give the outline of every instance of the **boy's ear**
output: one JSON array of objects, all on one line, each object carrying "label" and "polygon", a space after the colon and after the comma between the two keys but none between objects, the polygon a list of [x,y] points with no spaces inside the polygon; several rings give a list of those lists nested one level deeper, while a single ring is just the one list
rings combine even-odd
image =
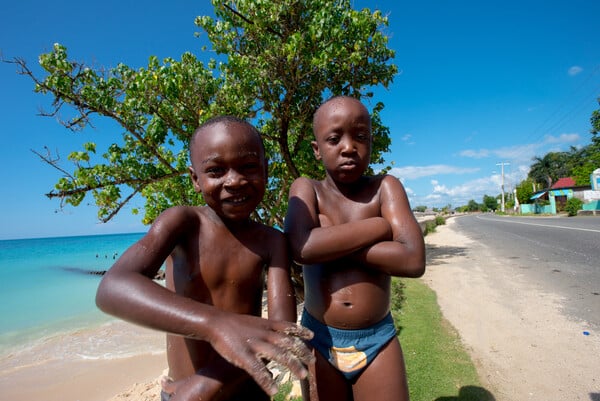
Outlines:
[{"label": "boy's ear", "polygon": [[313,150],[314,155],[316,159],[317,160],[321,160],[320,152],[319,149],[318,145],[316,141],[311,141],[311,145]]},{"label": "boy's ear", "polygon": [[192,166],[189,166],[188,169],[189,169],[190,177],[192,181],[193,186],[195,191],[199,193],[201,190],[200,186],[198,182],[198,177],[194,170]]}]

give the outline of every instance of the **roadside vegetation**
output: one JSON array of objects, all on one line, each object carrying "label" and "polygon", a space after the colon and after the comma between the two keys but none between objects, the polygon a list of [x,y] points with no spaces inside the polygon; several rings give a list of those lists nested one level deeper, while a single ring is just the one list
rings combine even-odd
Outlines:
[{"label": "roadside vegetation", "polygon": [[457,400],[464,401],[494,401],[491,391],[482,386],[475,367],[463,345],[456,330],[443,317],[437,302],[436,293],[420,280],[408,279],[393,279],[393,300],[392,313],[400,333],[399,338],[403,348],[409,385],[411,401]]}]

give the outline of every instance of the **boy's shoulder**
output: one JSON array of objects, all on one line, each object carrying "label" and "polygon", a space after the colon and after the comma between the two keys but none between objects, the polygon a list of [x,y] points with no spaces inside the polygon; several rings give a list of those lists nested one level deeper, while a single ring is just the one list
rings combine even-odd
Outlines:
[{"label": "boy's shoulder", "polygon": [[315,185],[315,184],[320,182],[320,181],[306,177],[302,176],[300,176],[294,180],[293,185]]},{"label": "boy's shoulder", "polygon": [[183,218],[188,217],[195,216],[199,217],[200,215],[205,214],[204,207],[194,206],[179,205],[177,206],[173,206],[166,209],[158,216],[162,219],[166,218],[170,219]]},{"label": "boy's shoulder", "polygon": [[[262,234],[266,237],[271,238],[274,240],[285,239],[284,233],[280,230],[260,222],[253,222],[253,229],[258,235]],[[271,245],[265,242],[265,248]]]},{"label": "boy's shoulder", "polygon": [[197,226],[201,218],[201,216],[204,212],[202,207],[190,206],[174,206],[169,208],[168,208],[161,212],[154,222],[151,228],[162,230],[162,229],[173,230],[177,229],[177,231],[186,227]]}]

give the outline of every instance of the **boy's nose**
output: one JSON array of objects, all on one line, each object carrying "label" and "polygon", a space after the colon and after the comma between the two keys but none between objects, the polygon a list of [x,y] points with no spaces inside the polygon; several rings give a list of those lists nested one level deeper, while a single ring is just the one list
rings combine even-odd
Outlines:
[{"label": "boy's nose", "polygon": [[234,170],[230,170],[228,174],[227,175],[225,182],[225,186],[230,187],[234,187],[242,185],[243,185],[248,182],[247,181],[246,177],[242,174],[241,174]]},{"label": "boy's nose", "polygon": [[342,152],[348,153],[346,152],[352,152],[356,151],[356,147],[354,141],[350,139],[346,139],[341,141],[341,146]]}]

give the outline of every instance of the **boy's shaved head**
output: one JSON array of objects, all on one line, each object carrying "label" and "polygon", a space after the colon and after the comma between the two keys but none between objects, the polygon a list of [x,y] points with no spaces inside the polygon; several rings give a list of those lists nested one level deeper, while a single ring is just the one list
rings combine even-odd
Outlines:
[{"label": "boy's shaved head", "polygon": [[358,99],[350,96],[342,95],[339,95],[332,97],[327,100],[318,107],[313,116],[313,130],[322,112],[330,107],[334,107],[336,103],[340,103],[346,101],[354,102],[358,104],[362,108],[365,110],[366,115],[369,115],[369,119],[370,121],[370,116],[368,111],[362,102]]},{"label": "boy's shaved head", "polygon": [[264,143],[263,143],[261,134],[254,126],[245,120],[234,116],[228,115],[214,117],[206,121],[197,128],[192,135],[190,139],[189,146],[190,158],[193,151],[195,142],[198,136],[205,131],[210,128],[219,124],[222,124],[227,126],[236,124],[243,125],[249,131],[256,135],[261,145],[262,152],[263,150],[263,156],[265,153]]}]

